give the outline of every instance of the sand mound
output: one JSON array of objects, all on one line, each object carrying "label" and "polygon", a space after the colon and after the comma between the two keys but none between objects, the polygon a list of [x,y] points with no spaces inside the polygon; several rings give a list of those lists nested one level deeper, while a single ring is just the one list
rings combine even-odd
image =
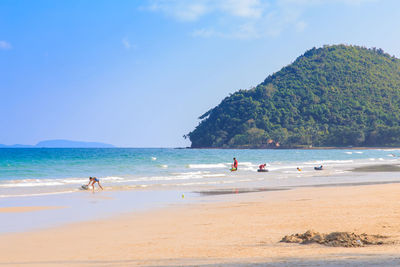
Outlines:
[{"label": "sand mound", "polygon": [[380,245],[384,244],[383,238],[384,239],[388,237],[377,235],[369,235],[364,233],[359,235],[354,233],[344,232],[334,232],[327,234],[320,233],[309,230],[303,234],[288,235],[282,238],[280,242],[305,244],[316,243],[328,246],[339,247],[360,247],[368,245]]}]

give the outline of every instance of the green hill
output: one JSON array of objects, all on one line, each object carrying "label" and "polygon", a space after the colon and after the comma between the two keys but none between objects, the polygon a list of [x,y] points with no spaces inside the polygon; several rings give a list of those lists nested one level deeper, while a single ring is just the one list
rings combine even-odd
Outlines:
[{"label": "green hill", "polygon": [[218,105],[201,116],[199,125],[185,137],[190,139],[193,148],[204,147],[259,148],[280,146],[285,147],[320,146],[400,146],[400,60],[387,54],[381,49],[369,49],[357,46],[334,45],[310,50],[280,71],[269,76],[261,84],[250,90],[240,90],[227,97]]}]

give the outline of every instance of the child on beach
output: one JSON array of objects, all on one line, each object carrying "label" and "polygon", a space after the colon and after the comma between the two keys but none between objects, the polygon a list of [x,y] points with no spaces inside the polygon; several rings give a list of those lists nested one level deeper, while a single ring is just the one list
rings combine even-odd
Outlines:
[{"label": "child on beach", "polygon": [[89,182],[87,186],[88,188],[90,184],[91,186],[92,184],[92,191],[94,194],[94,187],[95,183],[97,183],[99,187],[103,190],[103,188],[100,183],[98,178],[96,177],[89,177]]}]

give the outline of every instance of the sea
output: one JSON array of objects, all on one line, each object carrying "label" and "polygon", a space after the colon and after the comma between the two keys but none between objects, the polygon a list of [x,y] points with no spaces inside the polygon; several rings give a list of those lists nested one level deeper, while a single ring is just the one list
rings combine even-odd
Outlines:
[{"label": "sea", "polygon": [[[386,182],[399,180],[397,173],[381,176],[373,175],[361,175],[351,171],[356,167],[400,163],[400,149],[305,149],[301,150],[283,149],[253,149],[249,150],[223,149],[184,149],[162,148],[1,148],[0,153],[0,198],[6,198],[82,192],[81,186],[89,182],[89,176],[97,176],[106,191],[122,190],[143,191],[162,191],[175,190],[189,192],[201,192],[209,190],[227,190],[237,188],[271,188],[316,185],[350,183]],[[239,163],[238,171],[230,172],[233,157],[236,157]],[[267,163],[268,172],[257,172],[258,165]],[[314,167],[324,165],[324,171],[315,171]]]}]

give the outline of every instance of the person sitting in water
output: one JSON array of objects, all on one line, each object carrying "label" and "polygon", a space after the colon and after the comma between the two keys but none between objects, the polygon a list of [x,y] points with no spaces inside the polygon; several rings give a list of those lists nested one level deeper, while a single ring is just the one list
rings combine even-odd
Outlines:
[{"label": "person sitting in water", "polygon": [[323,165],[318,166],[320,167],[316,167],[313,169],[318,170],[323,170]]},{"label": "person sitting in water", "polygon": [[97,183],[99,187],[103,190],[103,188],[100,183],[98,178],[96,177],[89,177],[89,182],[87,186],[90,187],[88,186],[92,185],[92,190],[94,193],[94,187],[95,183]]},{"label": "person sitting in water", "polygon": [[259,165],[259,170],[265,170],[266,164],[266,163]]},{"label": "person sitting in water", "polygon": [[237,170],[238,168],[238,160],[237,162],[236,158],[233,158],[234,163],[232,165],[232,170]]},{"label": "person sitting in water", "polygon": [[301,170],[298,166],[297,169],[298,171],[302,171]]}]

